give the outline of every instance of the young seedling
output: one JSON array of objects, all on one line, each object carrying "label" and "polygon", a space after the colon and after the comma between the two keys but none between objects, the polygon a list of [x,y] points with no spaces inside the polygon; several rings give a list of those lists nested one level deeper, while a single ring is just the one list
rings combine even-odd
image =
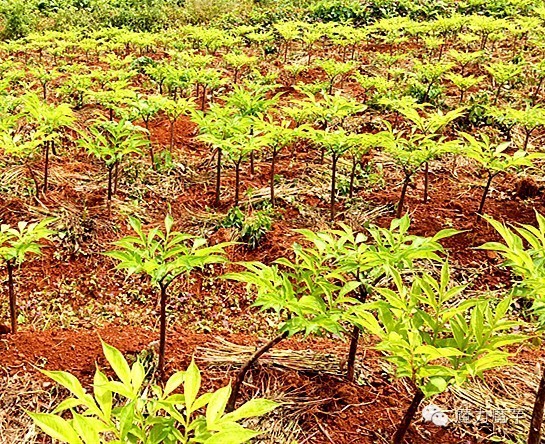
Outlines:
[{"label": "young seedling", "polygon": [[249,442],[261,433],[246,428],[239,424],[239,420],[262,416],[277,408],[279,404],[263,398],[252,399],[231,413],[225,413],[225,406],[232,390],[230,385],[200,396],[202,375],[193,360],[185,371],[175,372],[163,386],[148,384],[145,365],[138,359],[130,366],[120,351],[102,341],[103,354],[116,376],[111,379],[97,367],[95,372],[91,394],[87,393],[78,379],[70,373],[59,371],[41,371],[48,377],[70,392],[70,396],[59,404],[52,413],[27,412],[37,426],[56,441],[71,444],[105,444],[113,441],[118,442],[172,443],[187,444],[197,442],[241,444]]},{"label": "young seedling", "polygon": [[378,337],[379,341],[376,347],[394,367],[396,378],[409,379],[413,387],[414,394],[411,402],[393,437],[392,444],[401,444],[423,399],[442,393],[451,385],[463,385],[469,378],[480,377],[487,371],[509,364],[509,353],[502,348],[523,341],[527,337],[513,332],[520,323],[507,319],[507,313],[512,300],[508,297],[496,303],[490,300],[461,298],[465,286],[452,286],[448,264],[444,263],[438,281],[428,273],[416,278],[410,287],[404,283],[399,272],[391,273],[396,289],[386,288],[376,289],[381,299],[355,307],[355,316],[360,316],[361,325],[370,333]]},{"label": "young seedling", "polygon": [[163,96],[150,96],[146,98],[140,98],[134,101],[131,105],[131,110],[130,117],[140,118],[144,123],[149,143],[149,152],[152,169],[156,168],[154,151],[149,124],[152,118],[154,118],[162,109],[165,102]]},{"label": "young seedling", "polygon": [[172,231],[174,221],[171,215],[166,215],[164,222],[164,231],[159,228],[155,228],[145,231],[139,218],[129,217],[129,224],[135,234],[119,240],[113,243],[119,250],[104,253],[118,262],[116,269],[126,270],[128,275],[139,274],[148,276],[153,286],[159,289],[160,317],[159,355],[158,370],[159,375],[163,378],[165,374],[164,370],[167,329],[166,311],[168,300],[167,290],[174,280],[183,276],[189,276],[194,269],[203,268],[208,265],[226,262],[224,248],[232,243],[222,243],[211,246],[206,246],[206,239],[196,237],[190,234]]},{"label": "young seedling", "polygon": [[283,50],[284,58],[284,63],[287,63],[288,56],[290,48],[294,41],[300,38],[301,34],[300,28],[301,24],[297,22],[281,22],[273,25],[275,29],[284,41],[284,52]]},{"label": "young seedling", "polygon": [[0,224],[0,259],[6,267],[8,276],[8,285],[11,331],[12,335],[17,332],[17,300],[14,281],[14,274],[16,267],[20,267],[26,260],[29,254],[41,255],[41,246],[40,241],[47,240],[56,233],[48,228],[55,219],[48,218],[36,223],[19,222],[16,227],[12,227],[6,224]]},{"label": "young seedling", "polygon": [[449,73],[446,77],[458,88],[460,92],[458,105],[462,105],[466,92],[470,89],[476,86],[484,80],[484,76],[475,77],[474,75],[465,76],[461,74]]},{"label": "young seedling", "polygon": [[232,411],[235,407],[240,389],[247,373],[263,354],[285,339],[300,333],[307,335],[326,332],[338,335],[344,332],[343,321],[347,305],[357,302],[348,295],[356,289],[359,284],[353,281],[346,281],[341,273],[330,269],[328,262],[329,258],[310,254],[295,243],[293,249],[296,258],[293,262],[285,258],[281,258],[271,265],[266,265],[260,262],[241,263],[247,271],[225,274],[224,278],[248,284],[248,289],[256,292],[256,299],[254,305],[265,311],[273,310],[283,320],[278,327],[278,335],[258,349],[246,363],[238,371],[227,406],[226,411]]},{"label": "young seedling", "polygon": [[125,156],[131,153],[141,153],[143,147],[148,146],[148,141],[143,135],[144,129],[134,125],[130,121],[122,120],[118,122],[112,121],[96,121],[89,129],[89,134],[83,134],[81,139],[78,141],[79,145],[86,149],[88,153],[100,159],[105,165],[108,172],[107,197],[106,199],[108,212],[109,214],[111,210],[111,202],[113,195],[117,190],[117,185],[119,178],[119,166]]},{"label": "young seedling", "polygon": [[287,120],[284,120],[278,123],[260,120],[256,124],[256,129],[262,134],[266,134],[267,136],[268,147],[271,152],[270,185],[270,195],[271,205],[275,207],[275,188],[274,186],[277,157],[282,150],[293,143],[296,139],[301,137],[307,127],[300,126],[295,129],[291,129],[291,122]]},{"label": "young seedling", "polygon": [[48,188],[49,168],[49,161],[51,152],[55,152],[56,145],[63,133],[63,131],[73,125],[75,118],[71,108],[66,104],[61,104],[57,106],[48,104],[40,100],[38,96],[34,94],[29,94],[23,97],[23,107],[29,124],[37,126],[37,131],[43,136],[44,163],[43,184],[42,188],[44,193],[47,193]]},{"label": "young seedling", "polygon": [[[457,234],[457,230],[449,229],[442,230],[431,237],[422,237],[409,234],[410,220],[406,214],[403,218],[393,220],[388,229],[370,225],[365,231],[356,232],[346,225],[341,224],[339,229],[316,232],[309,230],[298,230],[312,246],[305,249],[309,257],[318,257],[334,271],[339,272],[360,284],[354,292],[354,296],[358,303],[365,303],[373,295],[378,287],[390,281],[393,271],[413,276],[421,268],[429,266],[430,262],[438,262],[443,251],[440,240]],[[355,365],[361,326],[356,319],[348,319],[353,325],[347,362],[347,378],[353,381],[355,373]]]},{"label": "young seedling", "polygon": [[485,133],[481,133],[481,141],[471,135],[466,133],[460,133],[467,141],[469,145],[462,150],[464,155],[478,162],[486,172],[487,176],[486,182],[477,212],[477,216],[482,215],[486,199],[492,182],[495,177],[512,169],[532,166],[534,160],[541,156],[536,153],[530,154],[523,150],[519,150],[509,155],[507,151],[511,144],[510,142],[506,142],[498,144],[493,143]]},{"label": "young seedling", "polygon": [[239,77],[242,71],[246,68],[250,68],[257,63],[257,57],[249,56],[243,53],[228,53],[223,56],[224,61],[228,66],[232,67],[234,71],[233,78],[233,82],[235,85],[238,83]]},{"label": "young seedling", "polygon": [[315,65],[321,68],[325,73],[327,77],[329,83],[328,94],[332,95],[334,85],[337,79],[341,78],[341,85],[342,87],[342,82],[346,76],[352,72],[356,68],[356,63],[352,62],[348,62],[344,63],[331,59],[327,59],[323,60],[319,60],[315,61]]},{"label": "young seedling", "polygon": [[336,212],[335,209],[336,183],[337,164],[342,155],[355,147],[364,143],[364,135],[352,133],[348,133],[341,129],[334,131],[327,131],[310,129],[307,133],[307,137],[331,156],[332,163],[331,168],[330,208],[330,221],[334,221]]},{"label": "young seedling", "polygon": [[495,106],[499,100],[503,87],[512,86],[519,80],[523,70],[523,64],[505,63],[501,61],[499,62],[492,63],[485,67],[486,70],[491,77],[496,88],[493,104]]},{"label": "young seedling", "polygon": [[[235,86],[231,94],[224,98],[227,105],[237,110],[242,118],[250,118],[258,123],[260,119],[258,117],[263,115],[279,101],[280,93],[271,98],[267,98],[267,93],[273,89],[276,85],[261,85],[247,83],[248,89],[238,85]],[[255,175],[254,162],[254,149],[250,153],[250,174]],[[250,133],[254,133],[253,125],[250,129]]]},{"label": "young seedling", "polygon": [[[536,212],[537,226],[522,224],[510,227],[489,217],[485,218],[494,228],[503,239],[503,243],[499,242],[491,242],[484,244],[481,248],[486,250],[497,251],[505,260],[504,265],[508,267],[514,275],[521,279],[515,282],[512,293],[522,297],[532,302],[531,311],[534,316],[533,320],[539,331],[542,331],[545,321],[545,271],[542,265],[545,259],[545,216]],[[545,370],[544,368],[536,392],[527,442],[529,444],[540,444],[545,403]]]},{"label": "young seedling", "polygon": [[190,115],[195,108],[195,104],[193,100],[184,98],[179,98],[176,100],[166,100],[163,106],[164,111],[168,119],[170,124],[169,135],[169,143],[170,151],[172,151],[174,146],[175,134],[175,125],[179,118],[183,115]]},{"label": "young seedling", "polygon": [[454,151],[458,145],[456,141],[449,142],[442,139],[437,140],[432,136],[423,136],[419,134],[408,135],[406,139],[402,133],[396,134],[390,132],[390,134],[382,138],[382,145],[385,149],[386,153],[390,156],[402,171],[404,177],[399,201],[397,206],[396,217],[399,218],[402,216],[406,193],[412,177],[429,161],[436,158],[445,153]]},{"label": "young seedling", "polygon": [[[440,110],[432,113],[428,113],[424,116],[421,116],[415,107],[408,106],[399,108],[399,113],[412,122],[414,126],[411,130],[413,135],[419,132],[424,137],[431,141],[437,140],[448,125],[449,125],[464,114],[466,108],[458,108],[445,113]],[[428,200],[429,178],[429,161],[424,162],[424,191],[423,200],[425,204]]]}]

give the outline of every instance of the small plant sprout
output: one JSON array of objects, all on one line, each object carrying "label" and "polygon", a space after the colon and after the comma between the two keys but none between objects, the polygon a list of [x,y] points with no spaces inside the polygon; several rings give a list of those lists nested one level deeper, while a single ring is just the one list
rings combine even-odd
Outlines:
[{"label": "small plant sprout", "polygon": [[169,133],[169,147],[172,152],[174,146],[175,134],[175,125],[179,118],[183,115],[189,115],[195,108],[195,104],[193,100],[184,98],[179,98],[175,100],[166,100],[163,107],[170,124]]},{"label": "small plant sprout", "polygon": [[341,80],[341,85],[342,87],[342,82],[347,75],[348,75],[355,69],[356,65],[354,62],[340,62],[330,59],[326,59],[324,60],[318,60],[314,62],[316,66],[320,67],[325,73],[327,77],[329,84],[328,94],[332,94],[335,82],[339,79]]},{"label": "small plant sprout", "polygon": [[133,101],[131,105],[131,110],[132,116],[142,120],[146,129],[149,143],[149,152],[152,168],[156,168],[153,145],[149,126],[150,122],[162,109],[165,103],[164,97],[160,96],[150,96],[146,98],[139,98]]},{"label": "small plant sprout", "polygon": [[41,246],[40,241],[47,240],[56,233],[48,228],[55,219],[48,218],[36,223],[19,222],[15,228],[5,224],[0,225],[0,262],[6,267],[8,276],[8,287],[11,329],[12,334],[17,333],[17,302],[14,279],[14,274],[16,267],[20,267],[22,263],[26,261],[28,255],[33,254],[37,255],[41,254]]},{"label": "small plant sprout", "polygon": [[232,67],[234,71],[233,76],[233,80],[234,84],[237,84],[241,73],[248,68],[250,68],[255,65],[257,61],[257,57],[248,56],[243,53],[235,53],[231,52],[223,56],[224,61],[228,66]]},{"label": "small plant sprout", "polygon": [[519,150],[509,155],[507,151],[511,144],[510,142],[506,142],[495,145],[485,133],[481,133],[481,141],[471,135],[466,133],[460,133],[467,140],[468,144],[463,150],[464,155],[478,162],[488,174],[483,192],[477,212],[477,215],[482,215],[486,199],[491,185],[494,178],[500,174],[516,168],[532,166],[534,160],[542,156],[536,152],[530,154],[523,150]]},{"label": "small plant sprout", "polygon": [[288,56],[291,46],[293,42],[300,38],[301,33],[300,28],[300,23],[294,22],[281,22],[273,25],[277,33],[278,32],[284,41],[284,63],[287,63]]},{"label": "small plant sprout", "polygon": [[397,205],[396,216],[398,218],[402,217],[404,204],[408,187],[413,176],[417,172],[429,161],[438,157],[443,154],[457,149],[458,145],[457,141],[445,141],[441,139],[437,141],[432,136],[423,136],[419,134],[409,135],[406,139],[402,133],[397,134],[391,133],[382,139],[382,143],[385,148],[386,153],[392,158],[402,171],[404,177],[400,197]]},{"label": "small plant sprout", "polygon": [[198,124],[200,132],[199,140],[206,143],[216,150],[217,156],[215,182],[215,199],[214,204],[217,208],[220,204],[221,190],[222,157],[224,150],[228,148],[230,138],[234,137],[238,133],[246,131],[249,125],[248,118],[244,118],[235,114],[236,111],[231,108],[214,105],[206,114],[201,111],[195,111],[192,115],[194,121]]},{"label": "small plant sprout", "polygon": [[[440,110],[421,116],[415,107],[406,106],[408,107],[401,107],[399,111],[402,115],[412,122],[414,126],[410,129],[413,135],[418,132],[430,141],[434,141],[438,139],[448,125],[449,125],[464,114],[466,108],[457,108],[446,113],[444,113]],[[424,187],[423,200],[425,204],[428,200],[429,178],[429,161],[424,162]]]},{"label": "small plant sprout", "polygon": [[527,337],[513,333],[519,322],[508,320],[507,313],[512,300],[508,297],[496,302],[489,300],[461,298],[465,286],[452,286],[449,268],[445,262],[438,280],[428,274],[416,277],[409,287],[404,283],[399,273],[393,272],[394,288],[381,288],[376,291],[381,296],[378,300],[355,307],[356,316],[361,316],[360,321],[363,328],[380,339],[376,348],[385,354],[385,359],[392,364],[397,378],[409,379],[413,387],[413,398],[392,440],[393,444],[401,444],[410,425],[423,399],[442,393],[451,385],[461,385],[470,378],[481,377],[486,371],[509,364],[509,352],[502,350],[506,346],[522,342]]},{"label": "small plant sprout", "polygon": [[282,149],[290,145],[303,134],[305,127],[301,126],[295,129],[291,129],[291,122],[288,120],[284,120],[278,123],[264,120],[260,120],[256,123],[256,127],[260,133],[267,135],[267,141],[269,149],[271,153],[270,184],[270,199],[272,206],[275,206],[275,189],[274,185],[276,170],[276,164],[277,158]]},{"label": "small plant sprout", "polygon": [[460,92],[458,104],[462,105],[464,101],[465,95],[467,91],[481,83],[484,79],[484,76],[476,77],[472,75],[466,76],[460,74],[454,73],[448,73],[447,77],[459,90]]},{"label": "small plant sprout", "polygon": [[501,61],[499,62],[491,63],[485,68],[492,79],[495,86],[496,90],[493,102],[493,105],[496,105],[500,97],[502,90],[503,89],[509,86],[513,86],[519,79],[523,71],[523,64],[505,63]]},{"label": "small plant sprout", "polygon": [[61,402],[52,413],[27,412],[37,426],[56,441],[71,444],[142,443],[188,444],[192,443],[215,444],[223,443],[236,444],[248,443],[261,433],[246,428],[238,423],[243,419],[263,416],[277,408],[279,404],[262,398],[252,399],[231,413],[225,413],[225,407],[231,391],[230,385],[199,396],[202,376],[193,360],[186,370],[174,373],[163,386],[151,385],[147,380],[146,369],[139,359],[130,365],[119,350],[102,341],[102,350],[116,377],[110,378],[97,367],[95,372],[91,394],[87,393],[75,376],[67,372],[42,370],[42,373],[70,392],[70,397]]},{"label": "small plant sprout", "polygon": [[179,277],[188,276],[195,269],[204,267],[208,265],[226,262],[224,248],[232,243],[223,243],[212,246],[206,246],[206,240],[189,234],[172,231],[174,221],[171,215],[166,215],[164,222],[164,231],[158,228],[151,229],[146,232],[143,227],[141,221],[133,217],[129,217],[129,224],[136,235],[126,237],[114,243],[120,249],[104,253],[119,262],[115,268],[125,270],[129,276],[135,274],[147,275],[150,279],[153,286],[159,289],[160,319],[159,357],[158,372],[160,376],[164,378],[164,369],[167,327],[166,310],[168,299],[167,291],[170,284]]}]

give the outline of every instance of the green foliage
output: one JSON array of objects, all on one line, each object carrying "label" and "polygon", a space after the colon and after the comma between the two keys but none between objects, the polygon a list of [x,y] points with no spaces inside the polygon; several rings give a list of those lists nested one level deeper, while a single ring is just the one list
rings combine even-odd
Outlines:
[{"label": "green foliage", "polygon": [[342,324],[346,313],[346,306],[357,302],[348,295],[359,285],[355,282],[347,281],[340,272],[330,269],[327,265],[327,258],[315,255],[313,251],[294,244],[293,249],[295,256],[294,262],[283,257],[271,265],[255,262],[241,263],[247,271],[226,274],[223,278],[248,283],[248,288],[256,292],[255,306],[264,311],[273,310],[283,319],[279,326],[279,332],[286,332],[291,336],[301,332],[307,335],[327,332],[339,334],[345,330]]},{"label": "green foliage", "polygon": [[99,120],[89,127],[89,134],[83,134],[78,143],[91,154],[103,161],[108,168],[111,168],[122,161],[125,156],[131,153],[140,153],[143,147],[147,146],[148,142],[143,136],[144,129],[134,125],[129,120],[111,121]]},{"label": "green foliage", "polygon": [[314,19],[320,20],[326,22],[338,22],[342,23],[349,22],[357,25],[364,24],[367,19],[366,9],[359,0],[320,0],[311,4],[310,11]]},{"label": "green foliage", "polygon": [[187,274],[196,268],[202,268],[206,265],[225,262],[224,248],[229,243],[224,243],[206,247],[206,239],[197,237],[189,234],[172,231],[174,221],[171,215],[166,215],[164,222],[165,230],[155,228],[145,231],[140,220],[133,217],[129,217],[129,224],[136,235],[126,237],[113,243],[120,249],[104,253],[118,261],[117,268],[126,271],[128,275],[137,274],[148,275],[154,285],[167,286],[180,275]]},{"label": "green foliage", "polygon": [[532,307],[538,318],[538,323],[542,329],[545,325],[545,272],[543,265],[545,258],[545,217],[536,211],[537,227],[527,224],[522,224],[511,227],[507,225],[488,217],[486,219],[502,237],[503,242],[489,242],[481,246],[482,249],[499,252],[505,260],[504,265],[510,269],[519,280],[514,283],[515,293],[532,301]]},{"label": "green foliage", "polygon": [[71,396],[60,403],[52,413],[27,412],[37,426],[53,439],[70,444],[134,443],[149,444],[168,444],[197,442],[207,444],[240,444],[248,442],[261,433],[244,428],[239,422],[243,419],[262,416],[274,410],[279,404],[265,399],[252,399],[231,413],[225,413],[225,407],[231,391],[230,385],[199,396],[201,385],[201,374],[193,360],[186,371],[177,372],[171,376],[163,387],[146,382],[146,371],[139,359],[130,366],[119,350],[102,342],[103,352],[116,377],[111,379],[97,367],[94,377],[92,393],[86,393],[79,380],[70,373],[59,371],[41,371],[48,377],[69,391]]},{"label": "green foliage", "polygon": [[36,10],[33,10],[34,3],[20,0],[3,0],[0,4],[0,10],[1,24],[0,37],[3,39],[18,39],[26,36],[32,31],[38,21],[39,17]]},{"label": "green foliage", "polygon": [[519,323],[505,319],[512,299],[506,297],[497,304],[491,301],[461,298],[464,286],[452,286],[448,264],[444,263],[439,281],[428,274],[416,278],[410,286],[405,285],[400,274],[394,273],[395,289],[385,288],[377,289],[382,299],[357,307],[356,316],[360,316],[361,323],[364,328],[379,338],[376,348],[386,354],[386,359],[394,365],[396,378],[409,378],[428,397],[444,392],[449,385],[461,385],[469,378],[482,375],[488,370],[508,365],[509,354],[501,348],[524,341],[525,336],[512,333]]},{"label": "green foliage", "polygon": [[495,145],[485,133],[481,133],[481,142],[470,134],[464,133],[460,134],[470,143],[461,151],[464,155],[476,161],[493,176],[512,169],[527,166],[531,166],[534,160],[540,156],[536,153],[530,154],[523,150],[519,150],[510,155],[507,150],[511,146],[511,142],[506,142]]},{"label": "green foliage", "polygon": [[40,241],[49,239],[55,232],[48,228],[55,219],[47,218],[37,222],[32,223],[24,222],[19,222],[15,228],[5,224],[0,225],[0,257],[5,263],[9,262],[19,265],[24,262],[28,254],[34,254],[39,255],[41,252],[41,245]]},{"label": "green foliage", "polygon": [[251,250],[255,249],[259,245],[263,238],[272,228],[272,223],[271,210],[267,209],[254,211],[248,214],[243,213],[239,207],[232,207],[229,211],[221,224],[225,228],[235,228],[238,232],[236,240],[245,243]]}]

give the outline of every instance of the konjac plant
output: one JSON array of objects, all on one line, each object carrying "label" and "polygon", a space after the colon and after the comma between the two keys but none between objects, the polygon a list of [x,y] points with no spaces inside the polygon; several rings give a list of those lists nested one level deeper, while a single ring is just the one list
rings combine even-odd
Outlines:
[{"label": "konjac plant", "polygon": [[444,262],[438,280],[426,272],[416,277],[411,284],[405,284],[401,275],[395,271],[392,275],[394,287],[377,289],[378,299],[355,308],[362,326],[379,340],[375,348],[385,354],[384,358],[392,364],[396,377],[410,381],[414,394],[410,404],[392,439],[393,444],[402,444],[408,429],[422,401],[443,392],[451,385],[461,385],[471,378],[482,377],[487,371],[508,365],[510,353],[504,347],[525,341],[526,336],[516,333],[519,323],[507,315],[512,299],[508,296],[498,301],[461,297],[466,287],[452,284],[448,263]]},{"label": "konjac plant", "polygon": [[171,215],[167,215],[164,220],[164,231],[157,227],[145,230],[140,220],[134,217],[129,217],[129,224],[135,234],[123,238],[113,243],[119,249],[104,253],[118,262],[115,268],[126,271],[128,275],[138,274],[148,276],[153,286],[159,290],[159,300],[160,310],[159,361],[157,370],[162,379],[165,375],[164,369],[167,329],[167,323],[166,310],[168,302],[168,288],[175,280],[184,276],[189,276],[192,271],[209,265],[227,262],[224,249],[231,243],[222,243],[211,246],[206,246],[206,239],[197,237],[190,234],[173,231],[174,220]]},{"label": "konjac plant", "polygon": [[119,349],[102,342],[103,354],[115,375],[112,379],[97,367],[94,375],[92,394],[87,393],[78,379],[68,372],[42,370],[43,374],[70,392],[70,396],[61,402],[52,413],[27,412],[37,426],[47,435],[59,442],[70,444],[134,443],[151,444],[188,444],[192,443],[215,444],[241,444],[249,442],[262,433],[244,427],[239,422],[244,419],[262,416],[274,410],[280,404],[263,398],[254,398],[232,412],[226,412],[225,407],[232,389],[229,385],[214,391],[200,395],[202,375],[194,361],[183,371],[176,371],[163,386],[149,383],[146,367],[137,359],[131,367]]},{"label": "konjac plant", "polygon": [[50,217],[37,222],[30,223],[26,222],[20,222],[14,227],[4,223],[0,225],[0,262],[7,269],[9,302],[11,329],[12,334],[17,333],[17,300],[14,277],[15,272],[27,259],[30,254],[40,255],[42,246],[41,242],[49,239],[56,233],[48,227],[54,222]]}]

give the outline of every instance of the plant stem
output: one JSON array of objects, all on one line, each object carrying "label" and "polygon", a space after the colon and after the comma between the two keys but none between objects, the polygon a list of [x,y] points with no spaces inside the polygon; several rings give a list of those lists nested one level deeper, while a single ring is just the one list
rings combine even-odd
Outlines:
[{"label": "plant stem", "polygon": [[49,164],[49,157],[50,147],[49,142],[46,142],[44,147],[45,151],[44,170],[43,188],[44,194],[47,193],[48,187]]},{"label": "plant stem", "polygon": [[494,106],[496,105],[498,101],[500,96],[501,90],[502,85],[500,84],[497,89],[493,103],[493,107]]},{"label": "plant stem", "polygon": [[545,77],[541,77],[537,86],[532,96],[531,101],[532,105],[534,104],[537,99],[543,84]]},{"label": "plant stem", "polygon": [[206,86],[204,85],[202,85],[202,90],[201,95],[202,93],[201,102],[201,111],[203,112],[205,111],[206,101]]},{"label": "plant stem", "polygon": [[28,170],[35,187],[35,197],[38,198],[39,196],[39,192],[40,188],[38,180],[36,176],[29,163],[27,163],[26,166]]},{"label": "plant stem", "polygon": [[235,201],[234,206],[237,207],[238,205],[239,199],[239,195],[240,175],[240,165],[242,160],[242,156],[236,163],[235,168]]},{"label": "plant stem", "polygon": [[406,193],[410,180],[411,175],[406,175],[402,188],[400,197],[397,208],[396,217],[396,218],[400,218],[402,214]]},{"label": "plant stem", "polygon": [[355,177],[357,166],[357,161],[356,156],[353,156],[352,163],[352,167],[350,176],[349,193],[349,198],[353,198],[354,185]]},{"label": "plant stem", "polygon": [[238,372],[225,410],[228,413],[233,411],[243,382],[246,374],[261,356],[283,340],[288,337],[288,332],[283,332],[257,350]]},{"label": "plant stem", "polygon": [[334,221],[335,217],[335,203],[336,181],[336,171],[337,165],[338,157],[339,156],[334,153],[332,157],[332,175],[331,184],[330,207],[330,221]]},{"label": "plant stem", "polygon": [[170,143],[169,141],[170,151],[172,152],[174,144],[174,131],[175,127],[176,119],[170,121]]},{"label": "plant stem", "polygon": [[109,214],[111,211],[112,189],[113,189],[112,182],[113,184],[113,173],[114,165],[110,165],[107,169],[108,169],[108,177],[107,198],[107,208]]},{"label": "plant stem", "polygon": [[9,302],[10,310],[11,332],[13,334],[15,334],[17,330],[17,311],[16,298],[14,286],[13,271],[14,267],[13,260],[8,260],[6,264],[7,264],[8,278],[8,286]]},{"label": "plant stem", "polygon": [[360,333],[360,329],[356,326],[354,326],[352,331],[348,357],[347,364],[347,378],[350,382],[354,381],[355,369],[355,361],[357,352],[358,344]]},{"label": "plant stem", "polygon": [[113,185],[113,189],[112,193],[115,194],[117,193],[119,181],[119,161],[115,162],[114,173]]},{"label": "plant stem", "polygon": [[216,150],[218,151],[217,155],[216,176],[216,182],[215,201],[215,205],[217,208],[220,204],[220,199],[221,177],[221,163],[222,151],[220,147]]},{"label": "plant stem", "polygon": [[523,145],[523,150],[526,150],[532,133],[533,129],[524,128],[525,133],[525,137]]},{"label": "plant stem", "polygon": [[544,367],[542,374],[539,385],[536,395],[530,424],[530,428],[528,436],[527,444],[541,444],[541,434],[544,411],[545,403],[545,369]]},{"label": "plant stem", "polygon": [[166,313],[167,291],[167,285],[161,282],[160,287],[160,332],[159,347],[158,366],[157,370],[159,375],[161,379],[164,379],[164,363],[165,359],[166,339]]},{"label": "plant stem", "polygon": [[484,208],[486,198],[489,191],[490,186],[494,176],[489,172],[488,177],[483,193],[477,214],[481,215]]},{"label": "plant stem", "polygon": [[277,153],[276,149],[273,149],[272,154],[271,164],[270,177],[270,196],[271,204],[274,208],[275,202],[275,196],[274,181],[275,173],[276,159]]},{"label": "plant stem", "polygon": [[417,387],[414,396],[410,405],[404,416],[402,421],[399,425],[397,430],[393,438],[393,444],[402,444],[405,435],[417,411],[420,404],[424,398],[424,394],[421,389]]},{"label": "plant stem", "polygon": [[427,204],[428,198],[429,178],[429,163],[425,161],[424,168],[424,189],[423,202]]}]

